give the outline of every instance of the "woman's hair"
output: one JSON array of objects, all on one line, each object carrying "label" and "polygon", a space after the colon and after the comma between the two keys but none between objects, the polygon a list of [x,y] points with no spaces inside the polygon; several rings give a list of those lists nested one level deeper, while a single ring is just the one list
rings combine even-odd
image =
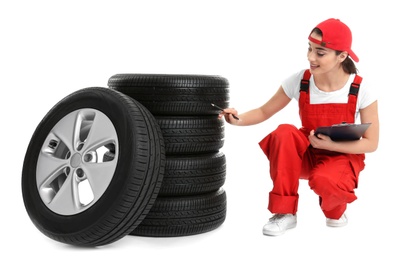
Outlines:
[{"label": "woman's hair", "polygon": [[[341,64],[344,71],[349,74],[357,74],[358,71],[353,60],[348,56]],[[314,28],[311,33],[313,33],[313,32],[322,37],[323,36],[322,31],[318,28]],[[343,51],[339,50],[335,50],[336,55],[340,55]]]}]

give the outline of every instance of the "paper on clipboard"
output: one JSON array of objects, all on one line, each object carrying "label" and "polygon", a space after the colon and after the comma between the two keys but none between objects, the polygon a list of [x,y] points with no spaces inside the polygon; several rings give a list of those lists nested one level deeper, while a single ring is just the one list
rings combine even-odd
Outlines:
[{"label": "paper on clipboard", "polygon": [[315,135],[319,134],[323,134],[328,136],[334,141],[346,141],[359,140],[371,124],[371,123],[356,124],[340,123],[342,124],[337,124],[330,126],[328,126],[318,127],[315,132]]}]

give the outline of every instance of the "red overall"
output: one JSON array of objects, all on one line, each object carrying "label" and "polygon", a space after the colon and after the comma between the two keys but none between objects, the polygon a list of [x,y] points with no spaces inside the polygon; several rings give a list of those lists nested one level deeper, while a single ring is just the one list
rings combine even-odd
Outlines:
[{"label": "red overall", "polygon": [[310,104],[309,87],[310,71],[306,70],[301,85],[299,103],[299,112],[303,128],[297,129],[294,125],[285,124],[281,125],[258,143],[270,162],[270,175],[273,182],[273,188],[269,195],[269,211],[273,213],[289,213],[296,214],[298,205],[298,196],[299,179],[307,179],[310,187],[319,197],[319,204],[326,218],[339,219],[346,209],[347,204],[357,199],[354,190],[357,186],[359,173],[364,169],[365,154],[346,154],[313,148],[309,143],[308,136],[311,130],[321,126],[327,126],[343,122],[354,123],[355,119],[356,104],[361,77],[357,75],[350,88],[348,103],[342,104]]}]

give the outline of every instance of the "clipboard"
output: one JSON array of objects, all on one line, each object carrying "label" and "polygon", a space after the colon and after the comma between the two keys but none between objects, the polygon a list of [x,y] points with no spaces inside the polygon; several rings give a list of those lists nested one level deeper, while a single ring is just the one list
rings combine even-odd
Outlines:
[{"label": "clipboard", "polygon": [[315,135],[319,134],[323,134],[328,136],[334,141],[348,141],[359,140],[371,124],[372,123],[354,124],[343,123],[339,124],[335,124],[331,126],[326,126],[318,127],[315,132]]}]

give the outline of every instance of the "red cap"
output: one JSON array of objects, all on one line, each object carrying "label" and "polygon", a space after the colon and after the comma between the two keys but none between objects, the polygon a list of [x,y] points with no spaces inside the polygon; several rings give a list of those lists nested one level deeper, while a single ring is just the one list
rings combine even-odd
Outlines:
[{"label": "red cap", "polygon": [[355,53],[351,50],[352,40],[352,35],[351,31],[347,25],[342,22],[338,19],[330,18],[320,23],[315,27],[321,30],[323,35],[321,41],[313,38],[309,35],[308,39],[313,42],[327,48],[339,51],[347,51],[349,55],[356,63],[360,60]]}]

